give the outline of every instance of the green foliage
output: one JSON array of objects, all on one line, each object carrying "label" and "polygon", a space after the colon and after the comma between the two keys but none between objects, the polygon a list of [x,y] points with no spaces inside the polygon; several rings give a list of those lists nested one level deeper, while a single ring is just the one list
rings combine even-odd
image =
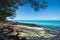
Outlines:
[{"label": "green foliage", "polygon": [[27,4],[31,5],[32,8],[36,11],[37,11],[41,8],[46,8],[46,1],[38,2],[40,1],[34,0],[0,0],[0,21],[4,21],[7,17],[14,17],[15,16],[15,12],[18,8],[19,6],[23,6]]}]

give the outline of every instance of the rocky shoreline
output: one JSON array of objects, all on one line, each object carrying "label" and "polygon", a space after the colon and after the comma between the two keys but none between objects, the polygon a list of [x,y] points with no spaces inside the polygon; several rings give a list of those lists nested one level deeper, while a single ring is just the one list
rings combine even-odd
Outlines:
[{"label": "rocky shoreline", "polygon": [[[9,23],[6,23],[6,22],[5,23],[0,22],[0,40],[2,39],[4,39],[4,40],[16,40],[14,39],[14,36],[15,38],[17,37],[18,39],[17,40],[19,39],[19,40],[60,40],[60,31],[58,30],[49,29],[49,28],[38,27],[38,26],[35,26],[33,25],[31,26],[31,24],[30,25],[20,25],[18,24],[16,25],[16,23],[14,25],[12,23],[9,22]],[[13,39],[11,39],[11,36]],[[10,39],[9,39],[10,36]],[[33,26],[33,27],[32,26]]]}]

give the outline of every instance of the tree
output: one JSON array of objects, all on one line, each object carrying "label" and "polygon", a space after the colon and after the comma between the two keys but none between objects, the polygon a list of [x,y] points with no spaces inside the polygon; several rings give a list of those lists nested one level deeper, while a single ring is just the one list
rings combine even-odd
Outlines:
[{"label": "tree", "polygon": [[46,1],[42,1],[40,2],[37,0],[0,0],[0,21],[4,21],[7,17],[14,17],[15,16],[15,12],[18,8],[19,6],[23,6],[27,4],[31,5],[32,8],[36,11],[37,11],[41,8],[46,8]]}]

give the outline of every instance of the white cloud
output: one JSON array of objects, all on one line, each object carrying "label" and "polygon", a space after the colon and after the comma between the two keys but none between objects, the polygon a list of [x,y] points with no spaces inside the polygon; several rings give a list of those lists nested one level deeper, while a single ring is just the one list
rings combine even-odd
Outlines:
[{"label": "white cloud", "polygon": [[60,20],[60,18],[58,17],[52,17],[52,20]]}]

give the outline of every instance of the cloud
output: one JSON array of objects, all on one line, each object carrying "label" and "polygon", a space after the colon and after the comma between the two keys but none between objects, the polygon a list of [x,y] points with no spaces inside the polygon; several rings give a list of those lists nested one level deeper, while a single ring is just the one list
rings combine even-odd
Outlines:
[{"label": "cloud", "polygon": [[52,20],[60,20],[60,18],[58,17],[52,17]]}]

